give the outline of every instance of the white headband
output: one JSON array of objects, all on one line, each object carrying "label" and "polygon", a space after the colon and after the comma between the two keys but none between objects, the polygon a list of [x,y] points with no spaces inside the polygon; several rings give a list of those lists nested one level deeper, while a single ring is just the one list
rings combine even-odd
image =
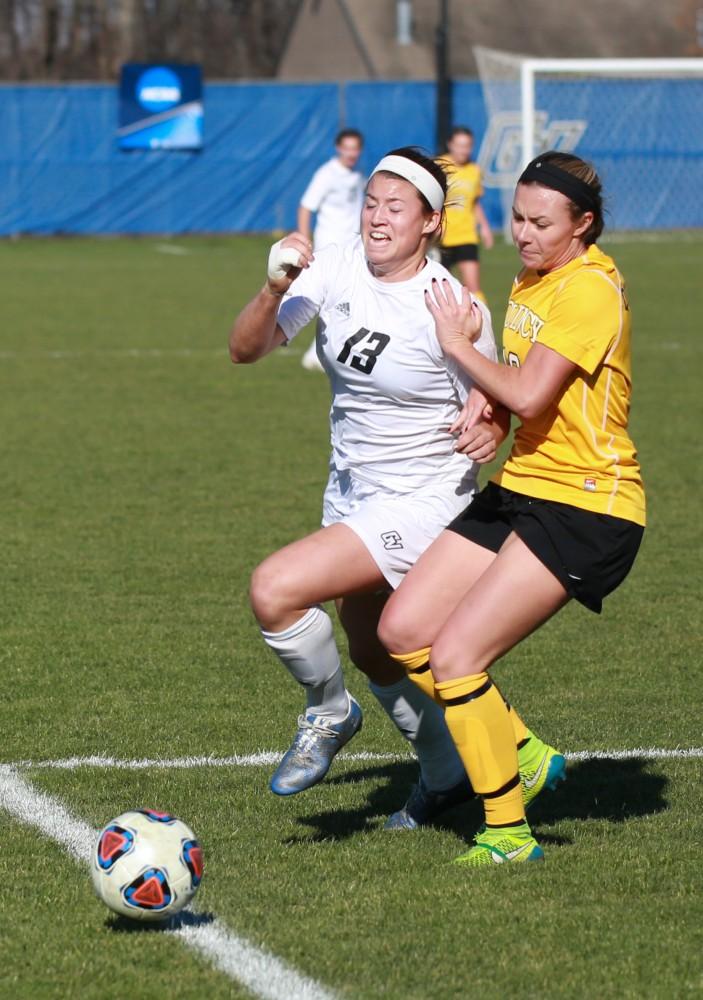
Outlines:
[{"label": "white headband", "polygon": [[386,171],[396,174],[410,182],[426,198],[433,210],[442,211],[444,204],[445,196],[441,186],[428,170],[408,158],[397,155],[387,155],[382,158],[372,172],[370,177],[380,171]]}]

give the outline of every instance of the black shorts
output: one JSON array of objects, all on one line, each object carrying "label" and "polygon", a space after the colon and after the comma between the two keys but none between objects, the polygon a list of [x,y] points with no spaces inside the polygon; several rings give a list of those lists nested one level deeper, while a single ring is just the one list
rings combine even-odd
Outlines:
[{"label": "black shorts", "polygon": [[497,552],[513,531],[562,584],[570,595],[592,611],[600,614],[603,599],[624,580],[632,566],[643,536],[644,527],[625,519],[589,511],[566,504],[522,495],[490,482],[473,500],[466,510],[449,525],[449,529],[485,548]]},{"label": "black shorts", "polygon": [[441,254],[441,262],[444,267],[448,269],[460,261],[479,261],[479,248],[477,243],[466,244],[448,247],[440,246]]}]

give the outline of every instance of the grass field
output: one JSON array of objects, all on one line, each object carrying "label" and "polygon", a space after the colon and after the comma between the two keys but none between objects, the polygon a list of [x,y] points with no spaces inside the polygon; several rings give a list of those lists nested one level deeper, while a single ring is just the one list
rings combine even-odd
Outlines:
[{"label": "grass field", "polygon": [[[316,527],[327,456],[326,381],[301,369],[298,344],[250,368],[232,369],[225,350],[229,322],[262,280],[267,241],[251,237],[176,241],[24,241],[0,244],[4,320],[0,344],[1,493],[0,524],[1,762],[33,761],[21,770],[0,769],[0,775],[47,795],[47,816],[59,803],[94,828],[125,809],[145,805],[177,812],[195,828],[204,844],[207,874],[196,904],[225,928],[342,998],[667,998],[702,996],[702,758],[593,757],[594,751],[701,748],[701,487],[699,330],[701,241],[624,242],[611,247],[628,280],[635,324],[633,433],[638,444],[648,491],[649,527],[637,565],[599,618],[571,605],[496,668],[496,675],[530,724],[574,757],[567,786],[537,807],[532,822],[547,853],[546,865],[474,874],[450,866],[479,821],[473,806],[451,812],[440,826],[409,835],[383,833],[383,819],[402,803],[416,771],[407,757],[338,760],[329,780],[302,796],[280,801],[266,791],[271,765],[114,768],[103,763],[59,769],[36,764],[95,754],[120,760],[248,755],[287,748],[300,706],[299,692],[259,639],[246,599],[248,574],[265,553]],[[94,898],[86,869],[59,845],[8,809],[0,811],[0,997],[228,998],[251,996],[235,972],[228,975],[172,934],[131,932]],[[349,751],[404,755],[406,750],[358,675],[348,666],[348,685],[365,707],[366,726]],[[502,246],[485,256],[483,277],[498,326],[515,264],[514,251]]]}]

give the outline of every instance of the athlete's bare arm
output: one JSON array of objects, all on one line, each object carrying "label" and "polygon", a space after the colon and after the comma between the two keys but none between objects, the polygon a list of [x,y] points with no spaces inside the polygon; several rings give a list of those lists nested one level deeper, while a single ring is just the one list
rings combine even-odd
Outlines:
[{"label": "athlete's bare arm", "polygon": [[230,358],[234,364],[243,364],[255,362],[275,348],[284,343],[286,338],[277,322],[277,315],[280,304],[281,296],[272,292],[267,284],[244,308],[235,321],[229,337],[229,346]]},{"label": "athlete's bare arm", "polygon": [[302,205],[299,205],[297,213],[297,228],[300,234],[304,236],[308,241],[311,240],[312,224],[312,215],[313,213]]},{"label": "athlete's bare arm", "polygon": [[540,343],[533,344],[523,365],[519,368],[490,361],[476,350],[472,343],[481,327],[483,315],[467,294],[462,295],[462,301],[458,303],[448,284],[443,290],[439,282],[433,280],[431,293],[426,293],[427,306],[435,321],[437,336],[445,355],[454,359],[488,395],[497,400],[522,419],[537,417],[552,402],[567,379],[577,369],[575,364],[552,349]]},{"label": "athlete's bare arm", "polygon": [[501,405],[497,404],[492,407],[493,412],[491,417],[482,419],[477,423],[459,432],[456,441],[455,450],[480,464],[485,464],[492,461],[496,456],[498,447],[508,435],[510,428],[510,411]]},{"label": "athlete's bare arm", "polygon": [[494,244],[494,240],[492,231],[486,215],[480,201],[477,200],[474,207],[475,216],[479,231],[482,244],[487,249],[491,249]]},{"label": "athlete's bare arm", "polygon": [[266,283],[258,294],[245,306],[236,319],[230,333],[229,342],[230,358],[234,364],[253,363],[285,342],[286,338],[276,319],[281,299],[303,268],[307,268],[313,260],[311,243],[302,233],[294,232],[281,241],[280,248],[288,248],[298,251],[300,267],[289,266],[282,276],[273,276],[270,265]]}]

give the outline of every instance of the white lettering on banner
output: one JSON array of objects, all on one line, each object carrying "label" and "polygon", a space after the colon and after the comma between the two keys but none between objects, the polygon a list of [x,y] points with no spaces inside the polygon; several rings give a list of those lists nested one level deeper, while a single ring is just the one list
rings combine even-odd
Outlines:
[{"label": "white lettering on banner", "polygon": [[160,102],[178,102],[181,98],[181,92],[178,87],[162,86],[147,86],[140,90],[139,97],[141,101]]},{"label": "white lettering on banner", "polygon": [[[509,188],[513,186],[522,166],[522,130],[520,113],[511,111],[492,115],[480,149],[477,162],[481,168],[484,186],[495,188]],[[567,152],[574,150],[588,126],[588,121],[579,119],[550,121],[546,111],[536,111],[535,116],[535,149],[540,150],[552,149]]]}]

